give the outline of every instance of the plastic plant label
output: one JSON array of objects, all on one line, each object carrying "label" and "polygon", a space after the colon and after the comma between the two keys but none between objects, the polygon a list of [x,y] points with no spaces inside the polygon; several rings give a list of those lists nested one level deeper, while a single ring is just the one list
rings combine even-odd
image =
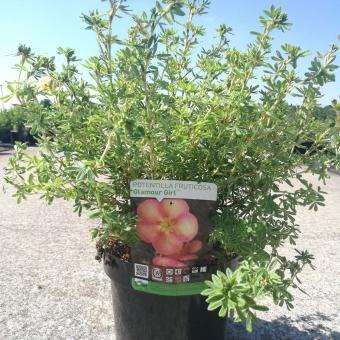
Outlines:
[{"label": "plastic plant label", "polygon": [[210,278],[211,274],[216,271],[216,260],[212,253],[211,248],[208,244],[208,238],[212,228],[211,218],[216,209],[217,189],[216,185],[212,183],[199,183],[190,181],[152,180],[135,180],[130,183],[130,194],[132,207],[137,216],[137,231],[140,241],[131,250],[133,266],[132,288],[146,292],[163,295],[187,295],[198,294],[204,287],[204,281]]}]

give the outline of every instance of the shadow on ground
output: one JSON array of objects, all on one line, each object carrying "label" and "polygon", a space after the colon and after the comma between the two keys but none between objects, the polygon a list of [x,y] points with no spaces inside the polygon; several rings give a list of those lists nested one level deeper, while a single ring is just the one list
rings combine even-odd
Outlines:
[{"label": "shadow on ground", "polygon": [[[253,333],[248,333],[242,324],[235,323],[228,321],[227,323],[228,335],[226,339],[237,340],[306,340],[317,339],[324,340],[329,339],[336,340],[340,340],[340,333],[331,329],[326,326],[321,324],[321,321],[332,321],[332,319],[321,313],[315,313],[317,314],[302,316],[295,319],[283,316],[270,322],[265,320],[259,319],[258,323],[254,325]],[[296,327],[297,324],[303,325],[303,330]]]},{"label": "shadow on ground", "polygon": [[0,148],[0,155],[3,156],[7,155],[7,156],[12,154],[12,152],[7,150],[1,150]]},{"label": "shadow on ground", "polygon": [[13,152],[10,150],[14,147],[12,145],[4,144],[3,145],[0,141],[0,155],[9,155]]}]

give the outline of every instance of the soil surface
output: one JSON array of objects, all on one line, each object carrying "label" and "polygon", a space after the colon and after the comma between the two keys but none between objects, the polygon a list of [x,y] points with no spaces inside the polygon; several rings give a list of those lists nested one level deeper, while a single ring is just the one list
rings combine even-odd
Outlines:
[{"label": "soil surface", "polygon": [[[40,200],[38,196],[31,197],[20,205],[11,197],[13,190],[7,187],[6,192],[0,192],[0,339],[115,339],[110,292],[110,283],[102,268],[94,259],[96,253],[94,244],[90,241],[89,230],[91,223],[85,216],[80,218],[74,213],[70,203],[57,199],[51,206]],[[303,208],[298,210],[298,220],[302,232],[296,248],[301,249],[309,249],[316,257],[315,264],[317,270],[308,269],[300,276],[309,295],[296,291],[295,308],[291,311],[275,306],[268,312],[259,314],[260,319],[253,334],[248,335],[242,326],[228,323],[227,328],[228,339],[340,339],[340,174],[330,173],[330,178],[324,189],[329,193],[326,197],[326,206],[316,212]],[[3,183],[3,169],[11,152],[0,152],[0,187]],[[288,254],[293,254],[293,247],[286,246],[283,251]],[[322,186],[315,177],[308,176],[314,184]]]}]

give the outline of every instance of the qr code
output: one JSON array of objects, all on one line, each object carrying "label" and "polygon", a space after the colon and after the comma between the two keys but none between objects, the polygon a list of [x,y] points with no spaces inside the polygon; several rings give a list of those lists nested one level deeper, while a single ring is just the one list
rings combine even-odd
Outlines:
[{"label": "qr code", "polygon": [[138,277],[148,279],[149,277],[149,269],[148,265],[139,264],[135,263],[134,266],[134,273],[136,277]]}]

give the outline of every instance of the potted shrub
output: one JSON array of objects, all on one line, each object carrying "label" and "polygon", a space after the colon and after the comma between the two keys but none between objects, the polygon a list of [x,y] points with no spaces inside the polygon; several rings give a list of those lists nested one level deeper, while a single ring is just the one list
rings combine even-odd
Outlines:
[{"label": "potted shrub", "polygon": [[[300,286],[298,274],[314,257],[307,251],[298,250],[294,259],[280,255],[280,248],[286,241],[294,245],[300,230],[295,221],[296,208],[301,205],[316,210],[324,201],[323,192],[309,183],[303,173],[311,172],[326,181],[328,164],[339,164],[339,127],[316,119],[313,114],[323,85],[334,80],[336,45],[331,46],[327,54],[317,54],[303,76],[296,66],[308,53],[297,46],[285,44],[277,51],[272,51],[272,34],[275,30],[286,31],[290,26],[286,14],[273,6],[260,17],[261,30],[252,33],[255,38],[244,52],[230,46],[231,28],[224,25],[218,26],[216,41],[209,47],[199,48],[205,31],[197,19],[207,11],[209,0],[158,0],[150,12],[137,15],[131,13],[123,0],[110,0],[108,13],[103,15],[97,11],[82,16],[89,30],[95,33],[100,53],[84,62],[92,81],[84,80],[77,66],[78,60],[73,49],[58,48],[58,53],[65,57],[65,64],[56,71],[53,58],[35,56],[29,48],[21,46],[18,50],[21,79],[8,88],[24,108],[29,108],[32,131],[39,136],[39,153],[31,155],[23,144],[17,144],[7,168],[6,181],[17,188],[15,195],[19,202],[30,194],[39,193],[49,202],[60,197],[73,202],[75,211],[80,214],[86,210],[95,221],[91,236],[97,241],[98,259],[103,259],[106,272],[111,278],[118,339],[223,339],[225,317],[244,322],[250,332],[256,310],[267,310],[260,302],[262,297],[268,296],[281,306],[293,307],[292,289]],[[140,245],[152,252],[152,261],[161,267],[180,268],[195,260],[202,251],[199,211],[183,199],[159,200],[150,194],[148,199],[136,202],[131,194],[130,185],[135,180],[173,180],[216,185],[217,195],[214,207],[207,215],[211,220],[208,239],[216,270],[194,293],[182,296],[167,296],[138,291],[131,284],[131,269],[134,254]],[[112,33],[112,25],[125,14],[133,21],[126,37],[122,39]],[[311,137],[315,140],[305,153],[293,152]],[[297,95],[298,102],[292,111],[286,100]],[[176,233],[176,239],[165,238],[164,233]],[[179,216],[187,218],[178,228]],[[50,104],[45,106],[42,97]]]},{"label": "potted shrub", "polygon": [[7,144],[12,143],[13,145],[15,141],[25,142],[30,141],[33,145],[33,136],[30,135],[29,127],[26,125],[27,119],[27,115],[26,108],[19,106],[15,106],[11,108],[0,112],[0,141]]}]

